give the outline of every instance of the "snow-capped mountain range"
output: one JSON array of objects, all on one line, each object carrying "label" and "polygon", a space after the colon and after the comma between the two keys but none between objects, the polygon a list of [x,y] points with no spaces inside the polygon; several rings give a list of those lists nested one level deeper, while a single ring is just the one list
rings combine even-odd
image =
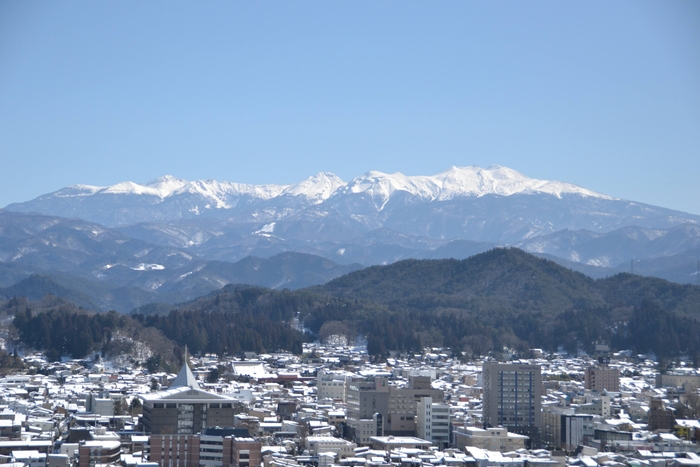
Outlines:
[{"label": "snow-capped mountain range", "polygon": [[168,175],[156,179],[142,185],[132,182],[123,182],[110,186],[74,185],[21,205],[34,205],[55,198],[70,198],[103,195],[139,195],[150,198],[153,203],[163,202],[170,198],[189,195],[200,196],[205,203],[204,209],[231,209],[236,205],[238,199],[244,197],[264,201],[286,196],[299,197],[313,204],[319,204],[334,196],[365,194],[378,202],[377,209],[381,210],[389,199],[397,192],[428,201],[442,201],[462,197],[479,197],[491,194],[505,196],[538,193],[554,195],[560,197],[564,194],[573,194],[608,199],[612,198],[572,184],[529,178],[512,169],[495,165],[485,169],[476,166],[464,167],[452,167],[447,171],[431,176],[407,176],[400,173],[388,174],[377,171],[371,171],[346,183],[332,173],[321,172],[301,182],[290,185],[252,185],[211,180],[188,181]]},{"label": "snow-capped mountain range", "polygon": [[[346,183],[333,173],[319,173],[293,185],[252,185],[212,180],[189,181],[167,176],[142,184],[124,182],[110,186],[74,185],[29,201],[6,206],[7,211],[76,218],[115,229],[132,239],[165,247],[182,249],[197,259],[234,262],[250,255],[267,258],[283,252],[299,252],[321,256],[343,264],[382,264],[406,258],[464,257],[498,245],[517,246],[538,254],[549,255],[582,267],[615,269],[633,259],[684,258],[700,246],[700,216],[611,197],[569,183],[534,179],[506,167],[454,167],[433,176],[410,176],[370,171]],[[680,272],[673,272],[673,280],[693,282],[689,264]]]}]

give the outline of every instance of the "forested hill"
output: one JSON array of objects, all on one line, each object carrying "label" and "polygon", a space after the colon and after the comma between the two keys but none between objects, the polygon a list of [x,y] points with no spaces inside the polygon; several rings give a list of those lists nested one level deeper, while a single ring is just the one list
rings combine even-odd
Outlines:
[{"label": "forested hill", "polygon": [[569,309],[589,309],[599,307],[624,307],[640,305],[644,300],[656,301],[666,310],[700,318],[700,287],[672,283],[662,279],[639,276],[624,273],[603,279],[595,280],[545,259],[540,258],[515,248],[497,248],[464,260],[405,260],[386,266],[376,266],[353,272],[310,290],[341,298],[354,299],[422,310],[446,308],[453,308],[479,313],[494,311],[519,313],[526,312],[556,314]]},{"label": "forested hill", "polygon": [[[258,287],[231,285],[192,302],[169,308],[150,307],[161,314],[144,315],[145,309],[134,311],[135,321],[145,328],[155,328],[176,345],[187,345],[194,352],[233,353],[243,350],[266,352],[284,349],[299,352],[303,340],[342,334],[353,340],[358,336],[367,338],[369,352],[379,358],[389,350],[419,351],[426,347],[446,347],[468,355],[481,354],[506,347],[520,351],[535,347],[553,350],[563,347],[571,352],[581,349],[591,350],[596,341],[608,342],[613,348],[655,353],[662,356],[700,355],[700,287],[623,274],[597,281],[548,261],[515,249],[495,249],[464,260],[406,260],[387,266],[377,266],[354,272],[321,286],[295,291],[277,291]],[[298,330],[302,324],[312,333],[305,335]]]},{"label": "forested hill", "polygon": [[432,307],[451,307],[479,312],[495,310],[519,312],[530,311],[553,313],[574,307],[581,308],[605,305],[605,300],[595,281],[589,277],[514,248],[497,248],[464,260],[405,260],[386,266],[376,266],[353,272],[312,289],[335,296],[425,309]]}]

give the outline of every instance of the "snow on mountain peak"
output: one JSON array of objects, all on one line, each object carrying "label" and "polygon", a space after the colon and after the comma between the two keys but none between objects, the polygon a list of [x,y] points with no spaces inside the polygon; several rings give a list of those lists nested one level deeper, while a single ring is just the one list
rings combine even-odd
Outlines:
[{"label": "snow on mountain peak", "polygon": [[186,185],[188,181],[170,175],[166,175],[153,180],[152,180],[145,184],[146,187],[152,188],[156,189],[161,197],[166,197],[170,195],[170,194]]},{"label": "snow on mountain peak", "polygon": [[459,167],[454,166],[444,172],[431,176],[407,176],[401,173],[387,174],[376,171],[368,172],[348,183],[345,192],[356,193],[364,193],[372,197],[377,208],[381,211],[391,195],[400,191],[427,200],[448,200],[458,197],[472,196],[479,197],[490,194],[509,196],[516,194],[545,193],[560,197],[565,193],[572,193],[587,196],[612,199],[606,196],[571,184],[555,181],[532,179],[512,169],[497,165],[493,165],[485,169],[477,166]]},{"label": "snow on mountain peak", "polygon": [[260,200],[268,200],[284,195],[305,198],[310,204],[320,204],[335,195],[352,194],[364,194],[369,196],[378,210],[382,210],[391,197],[400,192],[425,201],[443,201],[461,197],[479,197],[490,194],[509,196],[516,194],[544,193],[560,197],[564,194],[573,194],[608,199],[612,198],[575,185],[562,182],[533,179],[507,167],[493,165],[486,168],[475,166],[460,167],[454,166],[445,171],[432,176],[409,176],[399,173],[388,174],[378,171],[369,171],[347,183],[330,172],[321,172],[295,184],[289,185],[251,185],[211,180],[188,181],[168,175],[153,180],[143,185],[131,182],[123,182],[107,187],[76,185],[55,192],[52,196],[59,197],[89,196],[102,193],[109,194],[124,194],[149,195],[164,199],[172,196],[197,195],[204,199],[203,209],[226,209],[236,205],[238,196],[246,196]]},{"label": "snow on mountain peak", "polygon": [[283,194],[294,196],[301,196],[305,197],[314,204],[318,204],[329,198],[340,188],[346,186],[345,182],[333,173],[327,172],[321,172],[299,183],[291,185],[284,190]]}]

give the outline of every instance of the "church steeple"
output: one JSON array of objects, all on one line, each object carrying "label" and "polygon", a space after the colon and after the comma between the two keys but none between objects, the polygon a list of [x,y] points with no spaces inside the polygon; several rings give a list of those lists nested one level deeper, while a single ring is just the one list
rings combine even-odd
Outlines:
[{"label": "church steeple", "polygon": [[189,387],[195,389],[200,389],[200,387],[188,364],[188,355],[187,348],[185,345],[185,361],[183,366],[178,374],[170,386],[169,389],[180,387]]}]

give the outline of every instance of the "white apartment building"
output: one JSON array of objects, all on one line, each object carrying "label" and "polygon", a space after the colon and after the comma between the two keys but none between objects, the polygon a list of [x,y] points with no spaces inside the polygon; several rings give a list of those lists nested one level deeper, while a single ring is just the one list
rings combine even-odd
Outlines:
[{"label": "white apartment building", "polygon": [[422,397],[417,404],[417,426],[416,435],[420,438],[430,441],[436,446],[442,449],[446,448],[449,444],[450,438],[450,424],[449,420],[450,410],[450,406],[443,403],[434,403],[432,397]]},{"label": "white apartment building", "polygon": [[322,369],[318,371],[317,378],[317,400],[322,400],[326,399],[335,400],[340,400],[346,403],[346,375],[341,373],[332,373]]}]

